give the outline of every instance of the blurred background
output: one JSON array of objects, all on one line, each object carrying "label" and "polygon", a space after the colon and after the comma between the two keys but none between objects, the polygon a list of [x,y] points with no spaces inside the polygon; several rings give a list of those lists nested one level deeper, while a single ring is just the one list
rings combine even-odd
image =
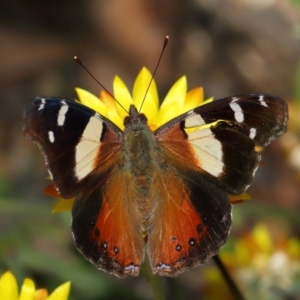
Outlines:
[{"label": "blurred background", "polygon": [[[135,77],[144,65],[153,72],[166,34],[171,37],[155,79],[162,100],[171,86],[181,75],[187,75],[189,89],[199,86],[204,88],[206,98],[213,96],[215,99],[238,94],[263,92],[275,94],[285,99],[289,104],[290,118],[288,133],[271,144],[263,153],[263,162],[249,191],[253,199],[237,205],[233,209],[234,222],[228,243],[219,253],[246,299],[300,299],[300,191],[299,187],[300,173],[300,1],[292,0],[148,0],[74,1],[68,0],[36,1],[12,0],[0,2],[0,160],[0,274],[11,269],[20,285],[24,277],[33,277],[38,287],[47,287],[50,291],[63,282],[72,280],[71,299],[153,299],[151,286],[145,277],[120,279],[97,270],[77,252],[73,242],[70,227],[70,212],[50,214],[55,203],[54,199],[43,194],[43,189],[49,184],[43,158],[37,147],[22,136],[22,110],[30,106],[34,96],[56,96],[75,99],[74,87],[80,87],[98,95],[100,88],[72,58],[77,55],[108,90],[112,90],[112,80],[117,73],[131,89]],[[206,265],[185,273],[174,279],[162,278],[166,299],[232,299],[214,263],[210,261]]]}]

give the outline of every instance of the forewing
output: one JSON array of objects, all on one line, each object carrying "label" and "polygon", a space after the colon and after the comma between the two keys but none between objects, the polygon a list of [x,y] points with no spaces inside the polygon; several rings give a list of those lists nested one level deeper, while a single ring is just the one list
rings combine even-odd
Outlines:
[{"label": "forewing", "polygon": [[49,172],[60,195],[66,198],[72,197],[85,186],[92,174],[104,172],[114,160],[114,158],[119,152],[122,146],[123,138],[122,131],[107,119],[101,116],[91,109],[78,103],[58,98],[41,98],[39,97],[35,99],[33,107],[28,110],[24,113],[24,131],[25,135],[38,145],[44,155]]},{"label": "forewing", "polygon": [[221,99],[196,108],[174,119],[157,130],[155,134],[162,150],[171,157],[178,166],[193,169],[201,174],[208,181],[230,194],[238,194],[244,191],[250,184],[261,156],[255,150],[255,145],[266,145],[272,140],[286,131],[287,115],[287,105],[282,99],[269,95],[246,95]]}]

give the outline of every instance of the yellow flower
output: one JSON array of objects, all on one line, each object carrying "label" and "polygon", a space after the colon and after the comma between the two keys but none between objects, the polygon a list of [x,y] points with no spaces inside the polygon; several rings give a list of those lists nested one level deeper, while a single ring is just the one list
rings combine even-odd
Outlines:
[{"label": "yellow flower", "polygon": [[[75,89],[78,96],[77,102],[89,107],[110,120],[122,130],[124,129],[123,120],[128,114],[130,105],[134,104],[136,108],[146,115],[149,126],[153,131],[172,119],[194,108],[207,103],[213,101],[213,97],[204,101],[204,97],[203,88],[199,87],[191,90],[187,92],[187,80],[185,75],[179,78],[171,88],[159,107],[159,99],[156,84],[154,80],[152,82],[147,93],[146,92],[152,77],[151,72],[144,67],[139,73],[133,85],[132,94],[128,89],[123,81],[117,75],[114,79],[113,84],[113,98],[107,91],[101,91],[99,97],[96,96],[87,91],[80,88]],[[71,208],[75,199],[60,199],[54,208],[52,212],[58,212],[72,209]],[[248,194],[244,193],[231,199],[232,203],[237,203],[250,198]],[[46,188],[45,193],[54,196],[59,197],[52,184]],[[122,106],[122,107],[114,100],[116,99]]]},{"label": "yellow flower", "polygon": [[[261,262],[263,262],[267,264],[269,259],[275,254],[279,252],[283,252],[287,256],[289,260],[300,260],[300,243],[297,239],[293,238],[287,239],[287,238],[277,241],[273,239],[271,234],[267,227],[263,224],[259,222],[253,229],[251,233],[246,234],[234,244],[234,251],[230,252],[223,252],[222,257],[227,264],[232,267],[241,267],[258,264]],[[256,266],[260,268],[261,264]]]},{"label": "yellow flower", "polygon": [[48,296],[48,293],[46,289],[40,289],[36,290],[34,282],[30,278],[25,278],[19,295],[18,289],[17,282],[14,276],[11,272],[7,271],[0,278],[0,299],[3,300],[64,300],[68,299],[71,283],[67,282],[61,285],[57,288]]},{"label": "yellow flower", "polygon": [[[288,237],[283,234],[272,233],[264,223],[259,223],[253,228],[252,232],[244,234],[241,238],[234,243],[231,250],[226,247],[220,252],[221,258],[225,265],[229,268],[230,272],[239,284],[243,293],[251,299],[272,299],[272,289],[276,286],[278,290],[280,289],[282,295],[292,295],[293,291],[297,291],[296,287],[298,287],[300,282],[299,278],[300,270],[300,241],[293,237]],[[221,279],[218,274],[215,274],[213,269],[209,269],[206,275],[209,280],[214,273],[214,280]],[[215,281],[211,282],[212,286],[216,285]]]},{"label": "yellow flower", "polygon": [[[159,108],[159,99],[155,81],[153,80],[147,93],[145,93],[151,80],[152,76],[149,70],[144,67],[139,73],[133,85],[132,94],[128,89],[123,81],[117,75],[114,79],[113,84],[113,94],[116,100],[128,111],[131,104],[134,104],[138,110],[141,108],[141,112],[147,116],[149,126],[153,131],[175,117],[204,103],[203,89],[199,87],[187,92],[187,80],[185,76],[181,77],[171,88]],[[80,88],[76,88],[79,100],[79,102],[91,108],[109,119],[121,129],[124,130],[123,120],[129,114],[105,91],[100,92],[99,98],[92,94]],[[212,102],[212,98],[207,100]],[[143,99],[144,102],[142,106]]]}]

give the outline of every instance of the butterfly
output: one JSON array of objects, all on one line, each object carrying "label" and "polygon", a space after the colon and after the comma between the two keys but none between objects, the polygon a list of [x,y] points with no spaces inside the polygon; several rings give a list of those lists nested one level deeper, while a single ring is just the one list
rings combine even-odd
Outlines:
[{"label": "butterfly", "polygon": [[204,263],[225,244],[231,227],[231,203],[228,195],[239,195],[248,188],[260,161],[261,154],[256,151],[256,146],[265,146],[285,132],[288,118],[287,102],[278,97],[267,94],[250,94],[240,96],[223,98],[195,108],[171,120],[154,131],[147,125],[147,116],[139,112],[134,105],[130,106],[128,114],[123,121],[126,129],[122,130],[111,121],[93,110],[76,102],[54,97],[37,97],[31,108],[24,113],[25,126],[24,131],[25,135],[38,145],[44,155],[48,169],[57,190],[64,199],[76,197],[72,210],[72,230],[75,242],[80,252],[98,268],[121,277],[129,275],[137,276],[146,253],[153,273],[173,277],[187,270]]}]

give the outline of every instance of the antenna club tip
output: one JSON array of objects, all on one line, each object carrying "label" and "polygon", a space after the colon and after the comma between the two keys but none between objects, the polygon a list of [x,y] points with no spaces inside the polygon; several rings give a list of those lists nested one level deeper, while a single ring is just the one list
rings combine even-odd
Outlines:
[{"label": "antenna club tip", "polygon": [[82,65],[82,63],[78,56],[76,56],[75,54],[74,59],[78,64]]},{"label": "antenna club tip", "polygon": [[164,41],[163,47],[164,49],[167,45],[169,41],[169,35],[166,35]]}]

